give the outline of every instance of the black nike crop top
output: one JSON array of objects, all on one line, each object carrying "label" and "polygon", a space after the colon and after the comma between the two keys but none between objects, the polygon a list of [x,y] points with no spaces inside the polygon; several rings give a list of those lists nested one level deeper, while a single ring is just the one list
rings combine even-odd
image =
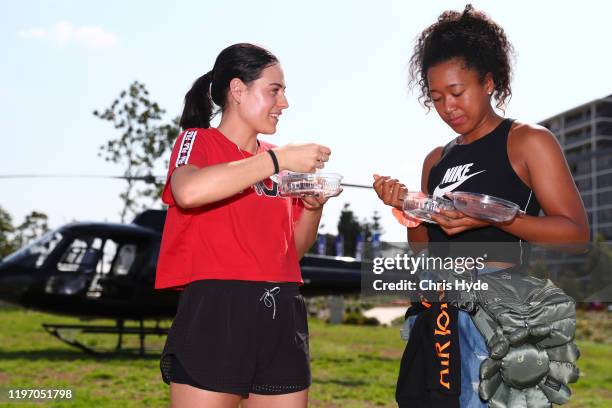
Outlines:
[{"label": "black nike crop top", "polygon": [[[505,118],[492,132],[469,144],[456,144],[455,140],[445,147],[440,161],[431,168],[427,185],[429,194],[441,196],[451,191],[459,191],[488,194],[516,203],[527,215],[538,216],[541,207],[532,191],[516,174],[509,160],[507,149],[508,136],[513,120]],[[525,244],[519,238],[496,227],[487,227],[465,231],[453,236],[447,236],[438,225],[428,223],[427,228],[430,242],[445,243],[461,242],[496,243],[508,243],[485,246],[479,245],[478,252],[487,253],[487,261],[498,261],[519,264],[526,262]]]}]

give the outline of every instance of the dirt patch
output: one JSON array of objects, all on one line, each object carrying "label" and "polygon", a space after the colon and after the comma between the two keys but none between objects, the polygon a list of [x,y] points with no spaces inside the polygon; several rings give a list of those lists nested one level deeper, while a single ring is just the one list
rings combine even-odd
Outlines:
[{"label": "dirt patch", "polygon": [[399,362],[400,361],[404,351],[404,348],[386,348],[384,349],[379,349],[378,354],[382,357],[387,357],[385,358],[395,359]]},{"label": "dirt patch", "polygon": [[65,381],[71,384],[77,384],[82,383],[87,374],[98,369],[98,367],[84,365],[80,365],[71,369],[63,369],[59,367],[56,367],[52,369],[46,369],[42,370],[37,373],[36,377],[51,378],[58,380]]}]

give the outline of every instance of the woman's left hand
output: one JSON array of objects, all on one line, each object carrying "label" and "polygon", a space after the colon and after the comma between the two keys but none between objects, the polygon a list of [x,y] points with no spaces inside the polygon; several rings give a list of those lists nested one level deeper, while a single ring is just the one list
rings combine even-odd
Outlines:
[{"label": "woman's left hand", "polygon": [[488,222],[470,217],[459,211],[455,210],[446,210],[440,209],[437,214],[432,215],[432,220],[436,221],[447,235],[455,235],[467,230],[485,227],[492,224]]},{"label": "woman's left hand", "polygon": [[331,196],[326,196],[319,194],[312,196],[303,197],[301,198],[304,205],[304,209],[312,211],[318,210],[322,209],[322,208],[329,198],[338,196],[343,190],[342,187],[335,195]]}]

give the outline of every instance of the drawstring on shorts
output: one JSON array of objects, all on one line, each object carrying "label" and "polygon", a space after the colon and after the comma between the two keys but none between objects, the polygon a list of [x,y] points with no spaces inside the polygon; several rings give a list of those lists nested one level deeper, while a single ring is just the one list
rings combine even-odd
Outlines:
[{"label": "drawstring on shorts", "polygon": [[279,288],[278,286],[271,289],[266,289],[264,293],[260,298],[260,302],[263,301],[265,306],[269,308],[273,306],[273,319],[275,319],[276,307],[275,297],[274,296],[278,294],[280,291],[280,286]]}]

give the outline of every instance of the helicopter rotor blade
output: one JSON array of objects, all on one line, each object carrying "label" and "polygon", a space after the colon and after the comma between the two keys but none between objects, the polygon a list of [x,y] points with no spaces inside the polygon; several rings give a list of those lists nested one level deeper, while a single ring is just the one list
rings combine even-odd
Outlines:
[{"label": "helicopter rotor blade", "polygon": [[[8,174],[6,175],[0,175],[0,179],[14,179],[37,178],[87,178],[110,179],[116,179],[129,180],[144,181],[152,183],[156,180],[163,180],[165,177],[152,175],[142,176],[124,176],[80,174],[45,174],[47,175],[39,174]],[[368,185],[349,183],[342,183],[342,187],[357,188],[372,189],[372,185]]]}]

